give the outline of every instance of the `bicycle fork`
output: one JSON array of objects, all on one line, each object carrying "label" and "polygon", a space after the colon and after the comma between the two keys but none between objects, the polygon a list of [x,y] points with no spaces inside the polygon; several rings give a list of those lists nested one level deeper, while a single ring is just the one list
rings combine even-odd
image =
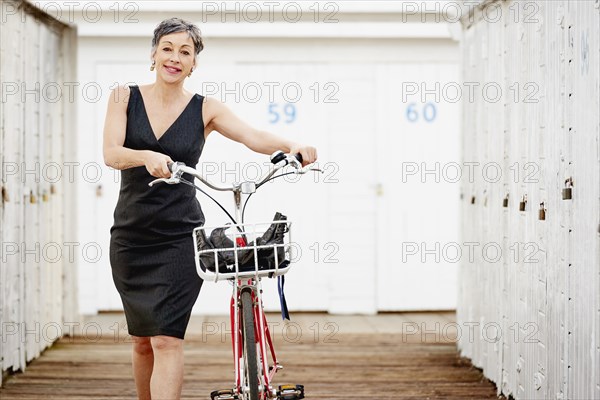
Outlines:
[{"label": "bicycle fork", "polygon": [[[268,326],[268,322],[262,306],[262,299],[260,295],[260,284],[255,284],[251,279],[246,284],[242,285],[240,281],[236,286],[230,302],[230,321],[233,328],[232,333],[232,346],[234,358],[236,386],[238,394],[242,394],[243,389],[242,384],[244,363],[243,356],[243,343],[241,314],[239,308],[240,296],[243,288],[248,287],[252,288],[251,295],[253,306],[255,342],[257,346],[260,366],[259,375],[261,382],[259,382],[260,396],[263,399],[277,398],[277,391],[271,387],[271,383],[277,371],[283,367],[278,364],[271,334]],[[269,367],[268,358],[268,352],[270,352],[273,364]]]}]

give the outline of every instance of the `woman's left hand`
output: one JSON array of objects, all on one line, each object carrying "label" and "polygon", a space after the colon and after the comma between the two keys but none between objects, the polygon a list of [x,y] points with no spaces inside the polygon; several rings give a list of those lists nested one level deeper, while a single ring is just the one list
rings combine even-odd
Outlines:
[{"label": "woman's left hand", "polygon": [[295,155],[299,152],[303,157],[302,166],[305,166],[309,164],[314,163],[317,159],[317,150],[314,146],[298,145],[293,145],[290,150],[290,154]]}]

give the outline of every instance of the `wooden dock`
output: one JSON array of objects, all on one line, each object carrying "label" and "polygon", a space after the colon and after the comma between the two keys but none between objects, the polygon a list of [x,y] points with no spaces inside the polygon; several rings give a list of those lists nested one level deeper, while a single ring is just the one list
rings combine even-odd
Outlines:
[{"label": "wooden dock", "polygon": [[[423,314],[387,314],[376,316],[332,316],[325,314],[292,314],[292,322],[284,324],[277,315],[268,315],[279,356],[284,368],[276,377],[276,383],[298,383],[306,385],[306,399],[326,399],[331,400],[354,399],[497,399],[495,386],[466,360],[459,357],[455,346],[456,331],[452,334],[453,313],[427,313]],[[0,399],[59,399],[63,400],[88,399],[135,399],[130,363],[130,346],[123,331],[117,333],[115,322],[124,325],[123,317],[112,315],[86,321],[87,334],[63,338],[27,367],[26,372],[11,375],[0,392]],[[186,339],[183,399],[208,399],[212,390],[231,387],[233,375],[229,326],[224,317],[194,317],[191,322]],[[100,339],[95,336],[99,326],[103,335]],[[434,333],[437,328],[441,334]]]}]

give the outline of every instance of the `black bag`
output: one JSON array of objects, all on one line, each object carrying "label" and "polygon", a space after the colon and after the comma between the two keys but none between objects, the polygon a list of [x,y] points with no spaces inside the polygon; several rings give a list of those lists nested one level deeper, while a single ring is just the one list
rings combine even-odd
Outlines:
[{"label": "black bag", "polygon": [[[235,243],[227,236],[225,232],[228,228],[217,228],[212,231],[210,237],[207,238],[203,228],[196,231],[196,235],[198,251],[212,249],[233,248]],[[275,252],[276,250],[279,263],[279,268],[285,268],[290,262],[285,259],[285,252],[283,246],[275,248],[257,249],[258,261],[258,270],[264,270],[275,269]],[[284,235],[288,232],[289,228],[287,223],[272,223],[265,233],[255,240],[257,246],[278,244],[282,245],[284,242]],[[245,250],[239,246],[237,252],[239,272],[251,271],[255,270],[255,264],[254,249],[250,248]],[[217,260],[220,273],[230,273],[235,272],[235,255],[233,250],[217,252]],[[215,273],[215,256],[214,252],[208,252],[200,255],[200,262],[204,271],[208,270]],[[278,212],[274,216],[273,221],[286,221],[287,217]],[[254,246],[252,241],[248,246]]]}]

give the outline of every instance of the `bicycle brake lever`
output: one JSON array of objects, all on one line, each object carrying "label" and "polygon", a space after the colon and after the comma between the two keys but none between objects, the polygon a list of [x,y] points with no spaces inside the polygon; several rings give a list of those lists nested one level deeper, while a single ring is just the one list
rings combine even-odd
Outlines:
[{"label": "bicycle brake lever", "polygon": [[297,171],[297,174],[301,175],[304,174],[309,173],[307,172],[311,171],[317,172],[324,173],[324,171],[320,169],[316,168],[302,168]]},{"label": "bicycle brake lever", "polygon": [[169,178],[163,178],[155,179],[148,184],[151,188],[154,184],[162,182],[169,184],[176,184],[180,183],[180,178],[178,177],[173,177]]}]

